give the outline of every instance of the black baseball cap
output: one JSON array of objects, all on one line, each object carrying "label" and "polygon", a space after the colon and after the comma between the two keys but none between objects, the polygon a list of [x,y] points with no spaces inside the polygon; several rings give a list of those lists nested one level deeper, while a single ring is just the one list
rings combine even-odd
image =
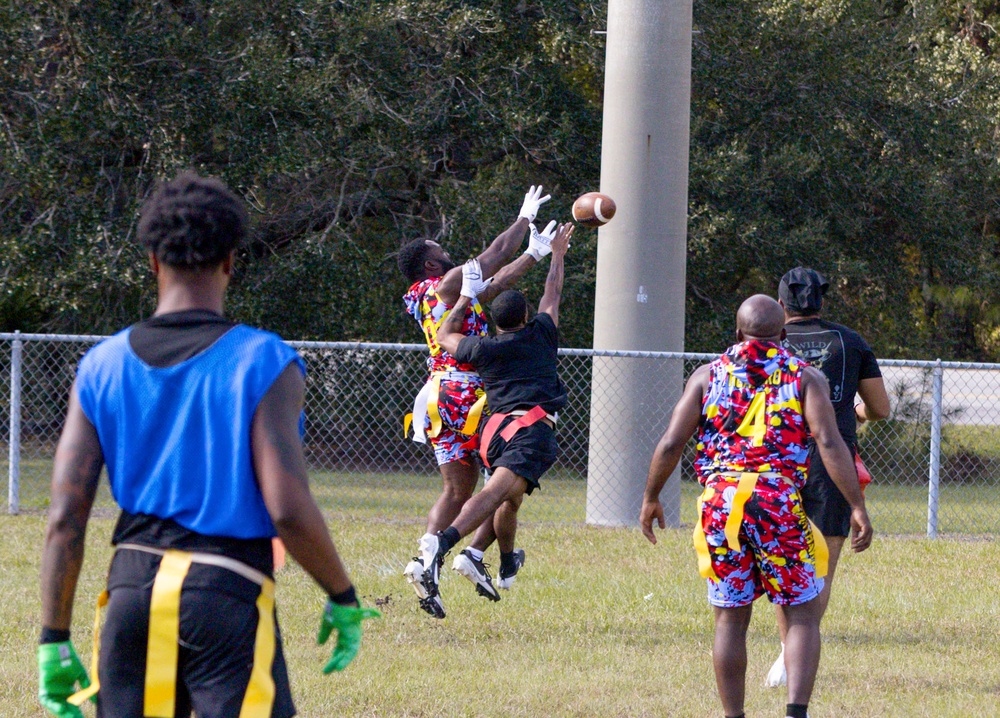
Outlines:
[{"label": "black baseball cap", "polygon": [[829,282],[820,274],[811,268],[797,267],[787,272],[781,279],[778,288],[779,297],[787,309],[797,312],[819,311],[822,305],[823,296],[829,287]]}]

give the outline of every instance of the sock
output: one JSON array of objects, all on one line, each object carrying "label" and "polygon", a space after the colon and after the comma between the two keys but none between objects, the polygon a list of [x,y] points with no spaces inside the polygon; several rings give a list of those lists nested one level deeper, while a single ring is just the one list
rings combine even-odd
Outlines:
[{"label": "sock", "polygon": [[808,718],[807,708],[808,708],[807,704],[786,704],[786,718]]},{"label": "sock", "polygon": [[515,565],[515,551],[509,552],[501,552],[500,556],[501,560],[500,564],[502,570],[506,573],[513,569]]},{"label": "sock", "polygon": [[446,553],[452,549],[458,542],[461,538],[459,531],[453,526],[449,526],[447,529],[437,534],[439,541],[440,550],[444,553]]},{"label": "sock", "polygon": [[484,552],[478,549],[470,547],[464,551],[468,552],[471,557],[477,561],[482,561],[484,557]]}]

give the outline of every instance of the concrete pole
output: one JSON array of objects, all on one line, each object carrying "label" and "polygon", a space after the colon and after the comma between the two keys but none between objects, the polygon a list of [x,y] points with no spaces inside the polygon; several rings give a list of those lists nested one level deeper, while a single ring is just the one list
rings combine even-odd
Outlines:
[{"label": "concrete pole", "polygon": [[[683,352],[685,293],[688,160],[691,72],[692,0],[609,0],[603,127],[601,191],[614,198],[619,208],[613,221],[599,230],[595,309],[594,349]],[[683,361],[594,357],[586,521],[601,525],[636,525],[650,458],[683,385]],[[679,525],[679,483],[672,478],[661,496],[668,522]]]}]

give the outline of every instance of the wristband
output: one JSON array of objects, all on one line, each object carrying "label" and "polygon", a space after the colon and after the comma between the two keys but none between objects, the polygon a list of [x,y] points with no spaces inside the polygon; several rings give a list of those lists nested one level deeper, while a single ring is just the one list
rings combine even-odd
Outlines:
[{"label": "wristband", "polygon": [[337,594],[328,595],[331,601],[339,605],[351,606],[358,603],[355,588],[352,584],[348,589]]},{"label": "wristband", "polygon": [[57,643],[66,642],[70,640],[70,629],[55,629],[43,626],[38,644]]}]

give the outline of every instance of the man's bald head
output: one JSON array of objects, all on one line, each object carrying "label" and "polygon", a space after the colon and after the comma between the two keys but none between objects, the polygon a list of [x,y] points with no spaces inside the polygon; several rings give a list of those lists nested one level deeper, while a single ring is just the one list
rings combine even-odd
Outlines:
[{"label": "man's bald head", "polygon": [[750,297],[743,302],[737,313],[737,328],[740,341],[755,339],[780,342],[785,322],[784,312],[778,302],[769,296],[762,294],[757,294]]}]

